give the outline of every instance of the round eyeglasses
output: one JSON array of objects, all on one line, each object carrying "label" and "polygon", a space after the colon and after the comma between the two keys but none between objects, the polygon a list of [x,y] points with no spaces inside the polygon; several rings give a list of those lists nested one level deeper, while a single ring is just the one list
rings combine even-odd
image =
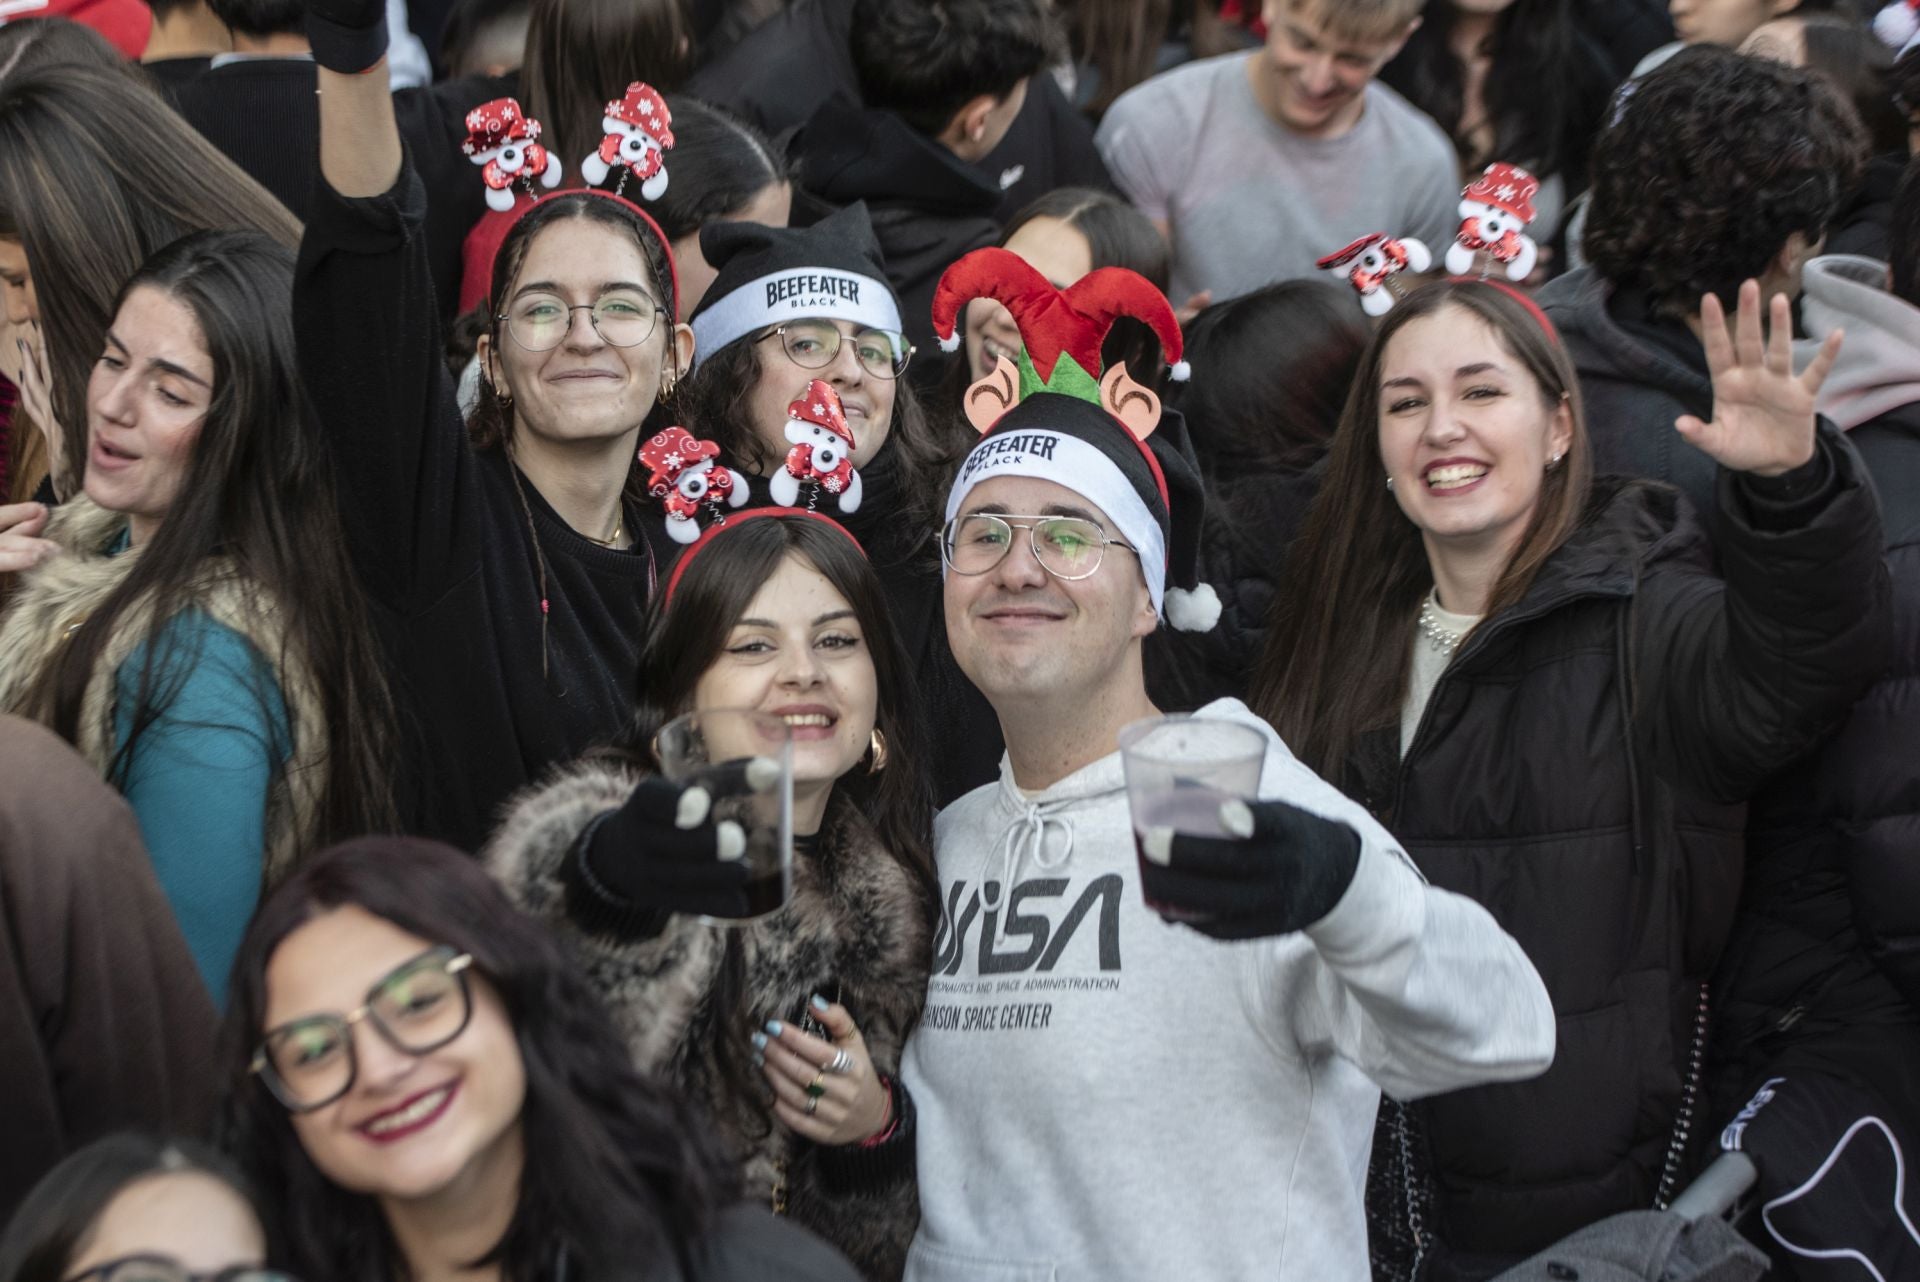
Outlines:
[{"label": "round eyeglasses", "polygon": [[143,1254],[117,1259],[71,1276],[65,1282],[297,1282],[291,1275],[279,1271],[247,1267],[234,1267],[211,1273],[193,1273],[174,1258],[155,1254]]},{"label": "round eyeglasses", "polygon": [[[789,359],[802,368],[821,369],[833,364],[847,338],[833,322],[824,320],[800,320],[786,323],[757,338],[756,343],[778,336]],[[892,380],[903,374],[915,350],[900,333],[878,329],[864,329],[851,336],[857,359],[864,370],[875,377]]]},{"label": "round eyeglasses", "polygon": [[1035,560],[1048,574],[1066,581],[1082,580],[1097,572],[1108,545],[1138,554],[1131,545],[1108,536],[1096,523],[1079,517],[1051,516],[1008,516],[980,513],[957,518],[944,525],[940,542],[943,561],[952,572],[969,576],[985,574],[1003,562],[1013,547],[1015,530],[1026,530]]},{"label": "round eyeglasses", "polygon": [[639,344],[653,333],[664,308],[648,295],[632,290],[616,290],[603,295],[592,304],[569,304],[555,294],[530,293],[517,299],[497,318],[505,321],[516,343],[529,352],[548,352],[561,344],[572,329],[574,312],[587,310],[593,330],[609,345],[626,348]]},{"label": "round eyeglasses", "polygon": [[473,1013],[467,977],[473,958],[444,946],[431,949],[397,967],[368,991],[364,1005],[344,1015],[324,1014],[298,1018],[268,1031],[249,1065],[288,1111],[302,1113],[319,1109],[343,1097],[352,1087],[358,1071],[351,1026],[365,1020],[394,1048],[409,1055],[424,1055],[450,1043],[464,1031]]}]

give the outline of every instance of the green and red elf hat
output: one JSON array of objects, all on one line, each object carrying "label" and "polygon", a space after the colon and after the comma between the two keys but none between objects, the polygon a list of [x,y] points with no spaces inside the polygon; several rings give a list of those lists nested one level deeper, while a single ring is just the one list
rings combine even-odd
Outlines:
[{"label": "green and red elf hat", "polygon": [[982,249],[958,260],[937,285],[932,310],[937,335],[953,336],[959,309],[974,297],[990,297],[1009,307],[1024,339],[1014,375],[1000,366],[969,388],[965,409],[983,436],[964,460],[949,490],[945,515],[949,525],[963,516],[972,490],[1001,476],[1048,480],[1083,497],[1106,514],[1123,540],[1133,549],[1154,609],[1166,623],[1182,631],[1205,632],[1217,624],[1222,606],[1213,588],[1200,580],[1200,541],[1206,492],[1184,421],[1177,412],[1164,412],[1156,393],[1133,380],[1123,365],[1102,370],[1100,347],[1114,320],[1127,316],[1151,326],[1174,362],[1174,377],[1187,377],[1178,327],[1165,297],[1143,278],[1119,268],[1101,269],[1065,290],[1056,288],[1023,260],[1001,249]]},{"label": "green and red elf hat", "polygon": [[1183,346],[1179,325],[1166,298],[1141,276],[1122,268],[1100,268],[1061,290],[1023,259],[1002,248],[984,248],[959,259],[941,278],[932,301],[932,321],[942,349],[950,352],[959,348],[958,321],[962,309],[974,298],[990,298],[1008,308],[1024,339],[1017,361],[1020,397],[1039,391],[1059,392],[1098,401],[1102,346],[1116,319],[1129,318],[1145,322],[1160,340],[1175,381],[1187,381],[1191,369],[1181,357]]}]

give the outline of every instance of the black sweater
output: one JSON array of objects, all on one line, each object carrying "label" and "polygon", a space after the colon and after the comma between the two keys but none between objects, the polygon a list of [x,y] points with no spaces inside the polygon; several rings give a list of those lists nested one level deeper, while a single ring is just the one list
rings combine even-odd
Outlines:
[{"label": "black sweater", "polygon": [[[410,777],[400,781],[406,827],[476,849],[510,794],[552,766],[614,737],[629,717],[642,618],[657,571],[651,543],[626,552],[599,547],[571,530],[502,454],[471,449],[442,363],[423,225],[425,197],[418,177],[407,167],[391,192],[371,199],[346,200],[320,182],[299,255],[294,304],[301,371],[331,441],[349,551],[378,612],[409,737]],[[655,514],[629,510],[627,527],[650,540]]]}]

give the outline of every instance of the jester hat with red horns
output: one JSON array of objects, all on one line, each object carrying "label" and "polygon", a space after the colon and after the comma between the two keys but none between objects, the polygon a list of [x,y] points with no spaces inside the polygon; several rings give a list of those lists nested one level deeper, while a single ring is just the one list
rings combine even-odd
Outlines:
[{"label": "jester hat with red horns", "polygon": [[1123,317],[1145,322],[1159,338],[1177,381],[1188,378],[1179,327],[1165,297],[1142,277],[1121,268],[1100,268],[1064,290],[1054,286],[1025,261],[1004,249],[988,248],[966,255],[947,270],[936,288],[931,312],[935,331],[948,351],[956,347],[959,311],[973,298],[990,298],[1009,308],[1023,338],[1018,358],[999,357],[994,369],[970,386],[962,402],[969,419],[983,434],[957,473],[945,510],[949,523],[965,513],[968,496],[978,486],[999,477],[1016,476],[1048,481],[1079,494],[1105,513],[1125,543],[1135,550],[1154,610],[1171,626],[1184,631],[1208,631],[1218,620],[1221,608],[1216,592],[1198,578],[1199,540],[1204,514],[1204,493],[1197,461],[1180,414],[1164,411],[1157,393],[1132,379],[1123,362],[1103,370],[1100,348],[1114,322]]}]

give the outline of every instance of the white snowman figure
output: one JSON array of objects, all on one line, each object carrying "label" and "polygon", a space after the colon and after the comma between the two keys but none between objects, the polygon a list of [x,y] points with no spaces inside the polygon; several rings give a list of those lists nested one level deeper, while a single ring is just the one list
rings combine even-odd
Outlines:
[{"label": "white snowman figure", "polygon": [[464,119],[469,133],[461,148],[474,165],[482,166],[488,207],[506,213],[515,206],[515,185],[524,183],[530,194],[536,181],[549,191],[562,181],[562,163],[538,142],[542,129],[539,121],[525,116],[517,100],[509,97],[493,100],[474,108]]},{"label": "white snowman figure", "polygon": [[737,509],[749,500],[748,480],[742,473],[718,463],[719,445],[694,438],[680,426],[673,426],[654,436],[638,452],[639,461],[649,469],[648,493],[661,502],[665,510],[665,528],[675,543],[690,544],[701,535],[697,517],[704,504],[718,520],[722,505]]},{"label": "white snowman figure", "polygon": [[607,102],[603,111],[603,138],[597,150],[582,160],[582,173],[589,185],[600,186],[618,165],[641,183],[641,196],[651,202],[666,192],[669,180],[663,153],[674,146],[670,110],[660,94],[644,82],[632,82],[621,99]]},{"label": "white snowman figure", "polygon": [[1509,281],[1520,282],[1531,274],[1537,262],[1538,246],[1524,231],[1536,216],[1532,201],[1541,183],[1523,168],[1501,162],[1489,165],[1481,176],[1465,188],[1458,208],[1463,221],[1452,246],[1448,250],[1444,262],[1449,273],[1461,277],[1471,272],[1477,252],[1487,251],[1502,267]]},{"label": "white snowman figure", "polygon": [[837,394],[824,380],[812,380],[803,395],[789,404],[784,436],[792,445],[781,468],[771,477],[768,488],[776,504],[795,507],[802,482],[836,497],[841,513],[854,513],[861,504],[862,484],[852,462],[855,441]]},{"label": "white snowman figure", "polygon": [[1432,266],[1431,253],[1422,241],[1414,238],[1395,238],[1383,233],[1372,233],[1317,261],[1318,267],[1344,277],[1357,292],[1364,312],[1371,317],[1383,316],[1394,306],[1395,298],[1385,282],[1402,271],[1423,272]]}]

